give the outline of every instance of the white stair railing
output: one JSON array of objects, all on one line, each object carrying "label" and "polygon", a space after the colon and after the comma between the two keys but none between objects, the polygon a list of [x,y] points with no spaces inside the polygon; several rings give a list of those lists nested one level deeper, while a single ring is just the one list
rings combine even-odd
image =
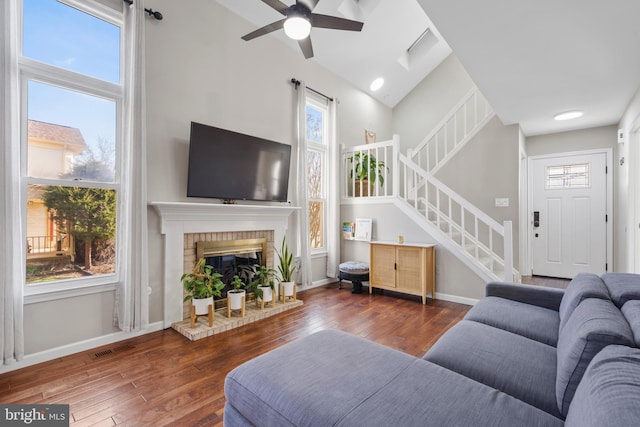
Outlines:
[{"label": "white stair railing", "polygon": [[427,172],[433,174],[460,150],[495,114],[487,101],[478,89],[474,87],[449,112],[420,143],[414,149],[408,150],[408,157]]},{"label": "white stair railing", "polygon": [[493,278],[511,282],[518,273],[513,267],[513,241],[511,220],[500,224],[425,171],[407,157],[399,153],[396,178],[399,184],[397,196],[430,225],[431,229],[444,236],[466,256],[474,260],[476,264],[487,271]]}]

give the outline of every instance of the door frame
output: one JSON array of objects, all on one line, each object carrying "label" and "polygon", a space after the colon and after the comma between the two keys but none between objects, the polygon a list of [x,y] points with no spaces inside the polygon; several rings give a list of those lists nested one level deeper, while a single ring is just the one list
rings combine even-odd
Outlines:
[{"label": "door frame", "polygon": [[523,270],[522,275],[531,276],[533,272],[533,187],[533,167],[532,163],[537,160],[558,158],[570,156],[598,154],[605,154],[607,171],[606,178],[606,211],[608,216],[608,220],[606,226],[606,252],[607,272],[613,271],[613,225],[615,218],[613,208],[613,150],[610,148],[588,150],[580,151],[562,152],[528,157],[527,161],[528,177],[527,181],[526,227],[526,246],[528,250],[526,254],[526,270]]}]

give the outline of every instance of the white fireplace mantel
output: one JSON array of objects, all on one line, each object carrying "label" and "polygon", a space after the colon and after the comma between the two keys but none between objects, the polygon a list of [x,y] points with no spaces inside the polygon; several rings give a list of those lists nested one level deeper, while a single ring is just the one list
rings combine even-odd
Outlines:
[{"label": "white fireplace mantel", "polygon": [[274,242],[281,242],[286,233],[290,214],[299,208],[288,206],[229,205],[225,204],[172,202],[161,202],[153,201],[148,203],[157,211],[161,220],[161,234],[165,235],[164,244],[164,327],[169,328],[173,322],[182,321],[183,293],[179,278],[183,273],[184,235],[190,233],[199,233],[245,231],[274,230]]}]

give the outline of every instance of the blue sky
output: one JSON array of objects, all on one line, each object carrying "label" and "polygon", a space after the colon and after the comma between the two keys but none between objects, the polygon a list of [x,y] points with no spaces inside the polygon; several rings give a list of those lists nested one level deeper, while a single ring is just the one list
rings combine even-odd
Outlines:
[{"label": "blue sky", "polygon": [[[45,63],[115,83],[120,82],[119,69],[120,29],[116,26],[96,18],[53,0],[24,0],[23,55]],[[28,115],[30,119],[79,128],[88,144],[94,145],[101,138],[115,143],[115,102],[37,82],[30,81],[28,88]]]}]

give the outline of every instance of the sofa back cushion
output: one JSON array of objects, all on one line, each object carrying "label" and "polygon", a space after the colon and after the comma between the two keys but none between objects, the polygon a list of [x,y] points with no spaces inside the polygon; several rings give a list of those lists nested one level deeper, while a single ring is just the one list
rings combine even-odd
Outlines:
[{"label": "sofa back cushion", "polygon": [[625,317],[630,326],[634,336],[636,346],[640,347],[640,300],[631,300],[624,304],[622,308],[622,313]]},{"label": "sofa back cushion", "polygon": [[612,301],[620,308],[625,305],[626,302],[632,300],[640,300],[640,275],[629,273],[607,273],[602,276],[602,279],[609,291]]},{"label": "sofa back cushion", "polygon": [[640,424],[640,350],[623,346],[608,346],[595,356],[585,373],[577,389],[566,418],[565,427],[599,427],[636,426]]},{"label": "sofa back cushion", "polygon": [[560,327],[561,332],[574,311],[580,304],[584,300],[590,298],[609,299],[610,295],[607,287],[600,277],[591,273],[578,273],[569,284],[566,290],[559,307]]},{"label": "sofa back cushion", "polygon": [[560,413],[565,417],[578,385],[587,367],[595,355],[608,345],[615,344],[633,346],[633,336],[629,325],[620,311],[610,300],[592,298],[585,300],[576,308],[564,327],[560,332],[557,349],[556,399]]}]

